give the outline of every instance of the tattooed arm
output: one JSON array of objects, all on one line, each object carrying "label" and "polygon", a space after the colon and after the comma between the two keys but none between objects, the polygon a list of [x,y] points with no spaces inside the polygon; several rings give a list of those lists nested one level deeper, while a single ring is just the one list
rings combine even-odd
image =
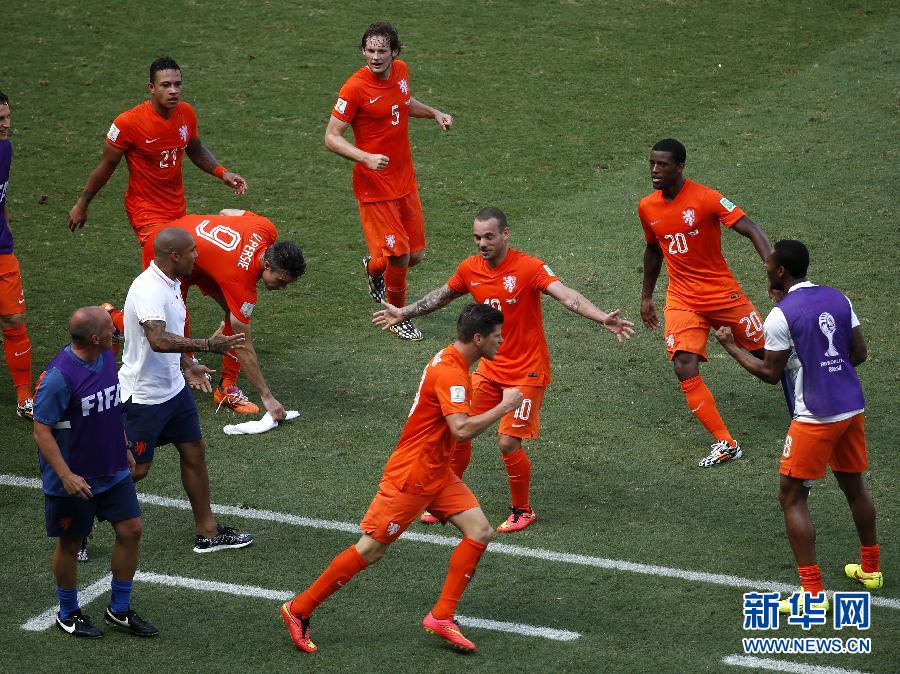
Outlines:
[{"label": "tattooed arm", "polygon": [[431,291],[419,300],[402,308],[396,307],[387,303],[383,303],[386,308],[373,314],[373,323],[384,329],[409,319],[431,313],[445,306],[463,294],[452,291],[446,283],[441,288]]},{"label": "tattooed arm", "polygon": [[596,322],[615,335],[619,341],[630,338],[633,333],[633,323],[619,317],[619,309],[606,313],[599,309],[579,292],[566,286],[559,281],[555,281],[546,288],[545,293],[554,298],[567,309],[579,315]]},{"label": "tattooed arm", "polygon": [[191,338],[178,335],[166,331],[166,323],[162,320],[148,320],[141,324],[153,351],[164,353],[181,353],[197,351],[204,351],[216,353],[222,353],[233,348],[241,348],[245,340],[244,334],[238,334],[227,336],[221,334],[221,328],[209,338]]}]

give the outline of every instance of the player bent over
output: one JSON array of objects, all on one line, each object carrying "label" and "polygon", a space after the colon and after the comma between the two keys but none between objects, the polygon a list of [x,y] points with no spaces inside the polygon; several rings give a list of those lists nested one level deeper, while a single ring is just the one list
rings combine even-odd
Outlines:
[{"label": "player bent over", "polygon": [[359,572],[380,559],[388,548],[426,508],[442,521],[449,521],[465,536],[450,556],[449,569],[438,601],[422,622],[424,629],[466,652],[475,650],[476,645],[463,636],[454,619],[455,608],[494,532],[471,491],[452,470],[451,463],[456,441],[472,439],[521,404],[524,396],[515,387],[504,390],[501,400],[491,409],[477,416],[469,416],[470,383],[469,368],[481,358],[492,359],[503,341],[501,334],[503,314],[487,305],[469,304],[458,318],[456,340],[432,358],[425,369],[408,418],[396,447],[386,465],[378,491],[360,525],[363,535],[357,543],[338,555],[308,589],[281,607],[281,615],[296,647],[305,652],[315,652],[317,647],[310,638],[310,617],[318,606]]},{"label": "player bent over", "polygon": [[[830,604],[824,593],[820,568],[816,562],[815,529],[806,503],[812,483],[823,478],[829,465],[849,504],[861,546],[861,564],[846,564],[845,574],[873,590],[883,586],[876,532],[875,507],[861,475],[867,465],[863,391],[854,367],[865,361],[868,354],[860,323],[848,298],[835,288],[814,285],[806,279],[810,255],[805,245],[794,240],[779,241],[766,261],[770,289],[784,296],[765,320],[765,355],[759,359],[739,349],[728,327],[718,329],[715,336],[740,365],[761,380],[774,384],[781,380],[792,418],[780,460],[780,501],[785,520],[787,534],[798,565],[802,593],[820,595],[813,603],[827,610]],[[792,613],[790,600],[785,599],[778,609],[783,613]],[[804,594],[799,595],[799,612],[804,612]]]},{"label": "player bent over", "polygon": [[132,584],[139,558],[139,544],[143,529],[134,483],[130,474],[115,357],[111,350],[114,328],[109,315],[98,306],[77,309],[68,323],[72,343],[56,355],[42,375],[35,395],[34,416],[34,437],[38,446],[45,501],[45,519],[47,535],[59,538],[52,563],[60,609],[55,622],[59,629],[76,637],[99,638],[103,634],[80,609],[77,596],[77,554],[83,538],[91,532],[94,517],[110,521],[116,534],[111,563],[111,600],[103,617],[107,623],[139,636],[155,636],[159,631],[130,608]]}]

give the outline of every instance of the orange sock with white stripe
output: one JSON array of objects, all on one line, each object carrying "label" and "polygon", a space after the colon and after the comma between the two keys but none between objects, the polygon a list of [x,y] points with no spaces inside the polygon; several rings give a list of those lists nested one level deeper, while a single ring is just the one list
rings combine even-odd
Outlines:
[{"label": "orange sock with white stripe", "polygon": [[726,427],[719,413],[713,396],[701,377],[698,375],[680,383],[681,388],[684,393],[688,406],[703,426],[717,440],[727,440],[732,447],[737,444]]},{"label": "orange sock with white stripe", "polygon": [[511,497],[511,504],[513,508],[526,510],[530,509],[530,489],[531,469],[530,460],[523,447],[508,454],[501,454],[507,471]]},{"label": "orange sock with white stripe", "polygon": [[809,566],[798,566],[798,573],[800,577],[801,585],[805,591],[814,594],[824,591],[821,575],[820,567],[817,565]]},{"label": "orange sock with white stripe", "polygon": [[880,549],[877,544],[872,546],[861,546],[861,567],[863,572],[867,573],[871,573],[880,571]]},{"label": "orange sock with white stripe", "polygon": [[473,576],[476,567],[487,546],[469,538],[463,538],[450,557],[448,573],[439,598],[431,612],[432,616],[438,620],[452,619],[458,602]]},{"label": "orange sock with white stripe", "polygon": [[4,356],[16,391],[18,403],[22,404],[26,399],[32,397],[31,385],[32,381],[32,359],[31,344],[24,324],[14,328],[4,328],[2,331],[4,339]]},{"label": "orange sock with white stripe", "polygon": [[308,589],[293,599],[290,606],[290,612],[297,617],[309,618],[317,607],[347,583],[356,574],[366,568],[367,564],[353,545],[336,556],[325,570],[312,584]]},{"label": "orange sock with white stripe", "polygon": [[406,294],[407,287],[406,280],[408,269],[409,268],[388,264],[384,272],[384,278],[387,302],[397,307],[401,307],[405,306]]}]

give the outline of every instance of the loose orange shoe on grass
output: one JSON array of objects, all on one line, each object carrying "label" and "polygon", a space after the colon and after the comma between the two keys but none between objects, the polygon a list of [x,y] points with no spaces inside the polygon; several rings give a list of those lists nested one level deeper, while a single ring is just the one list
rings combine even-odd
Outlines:
[{"label": "loose orange shoe on grass", "polygon": [[430,524],[439,523],[440,520],[429,512],[426,510],[422,512],[419,518],[420,523]]},{"label": "loose orange shoe on grass", "polygon": [[224,406],[238,414],[243,414],[254,415],[260,413],[260,408],[255,404],[251,402],[241,389],[234,385],[225,388],[217,387],[214,393],[213,401],[218,407],[217,411]]},{"label": "loose orange shoe on grass", "polygon": [[309,632],[310,624],[309,619],[295,616],[290,612],[290,600],[282,605],[280,611],[281,617],[290,634],[293,644],[300,650],[309,653],[313,653],[317,652],[317,645],[311,641]]},{"label": "loose orange shoe on grass", "polygon": [[476,645],[471,641],[464,637],[455,621],[450,619],[442,620],[435,619],[430,611],[422,622],[425,631],[441,638],[448,642],[453,648],[466,653],[476,651]]},{"label": "loose orange shoe on grass", "polygon": [[535,513],[531,508],[525,509],[511,508],[511,513],[508,518],[497,527],[496,531],[499,533],[509,533],[519,531],[531,525],[537,518]]}]

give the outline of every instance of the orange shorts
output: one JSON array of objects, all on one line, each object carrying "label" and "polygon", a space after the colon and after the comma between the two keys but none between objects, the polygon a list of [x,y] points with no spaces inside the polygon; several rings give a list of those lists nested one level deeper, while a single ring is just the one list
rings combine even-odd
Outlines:
[{"label": "orange shorts", "polygon": [[480,506],[476,498],[466,484],[454,474],[451,480],[436,494],[423,495],[404,492],[390,482],[382,480],[376,494],[359,526],[363,532],[381,543],[389,544],[396,540],[425,509],[444,523],[449,517]]},{"label": "orange shorts", "polygon": [[15,254],[0,254],[0,315],[12,315],[24,313],[26,308],[22,285],[20,266]]},{"label": "orange shorts", "polygon": [[358,202],[362,227],[369,253],[374,258],[389,256],[396,256],[424,250],[426,246],[424,228],[424,218],[417,187],[399,199],[374,202]]},{"label": "orange shorts", "polygon": [[826,466],[830,466],[833,472],[860,473],[867,469],[866,439],[864,425],[864,412],[850,418],[837,422],[817,424],[793,421],[790,426],[785,441],[780,464],[780,473],[787,476],[801,479],[814,480],[824,478]]},{"label": "orange shorts", "polygon": [[[545,386],[514,385],[522,392],[524,399],[522,404],[518,409],[503,416],[499,424],[498,433],[524,439],[535,439],[539,436],[540,424],[540,411],[544,397]],[[481,414],[491,409],[501,402],[503,390],[512,386],[500,384],[475,371],[472,376],[472,399],[470,405],[473,415]]]},{"label": "orange shorts", "polygon": [[738,346],[749,351],[753,351],[764,348],[763,320],[753,304],[748,300],[742,304],[732,307],[707,311],[695,311],[686,309],[666,307],[664,311],[664,326],[665,341],[668,359],[672,360],[676,352],[681,351],[697,354],[703,362],[707,361],[707,343],[710,331],[726,325],[731,328]]}]

